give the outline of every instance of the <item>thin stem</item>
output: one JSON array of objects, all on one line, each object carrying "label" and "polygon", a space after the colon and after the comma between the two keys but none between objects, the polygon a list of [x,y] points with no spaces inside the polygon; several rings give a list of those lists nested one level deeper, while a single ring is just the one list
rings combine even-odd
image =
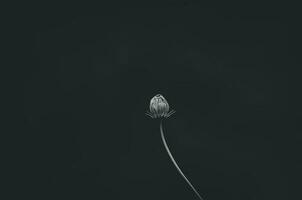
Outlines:
[{"label": "thin stem", "polygon": [[200,200],[204,200],[197,191],[194,187],[186,177],[179,167],[171,153],[167,144],[165,138],[162,126],[162,119],[160,122],[160,128],[161,136],[163,143],[170,158],[178,171],[188,184],[195,193],[199,198]]}]

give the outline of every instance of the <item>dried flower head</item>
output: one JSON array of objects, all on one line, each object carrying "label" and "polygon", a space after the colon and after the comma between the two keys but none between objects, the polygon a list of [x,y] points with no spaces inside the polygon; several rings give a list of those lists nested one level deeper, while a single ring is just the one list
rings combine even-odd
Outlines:
[{"label": "dried flower head", "polygon": [[150,104],[149,109],[150,107],[150,112],[145,113],[152,118],[160,118],[164,117],[167,118],[176,112],[173,110],[172,109],[169,113],[169,105],[167,101],[161,94],[157,94],[150,100]]}]

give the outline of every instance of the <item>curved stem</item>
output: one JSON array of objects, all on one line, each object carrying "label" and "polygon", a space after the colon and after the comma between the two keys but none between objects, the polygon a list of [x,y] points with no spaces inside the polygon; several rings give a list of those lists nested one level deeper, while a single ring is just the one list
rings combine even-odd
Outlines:
[{"label": "curved stem", "polygon": [[170,158],[178,171],[188,184],[199,198],[200,200],[204,200],[203,199],[194,187],[186,177],[179,167],[171,153],[167,144],[165,138],[163,131],[162,124],[162,119],[160,122],[160,128],[161,136],[163,143]]}]

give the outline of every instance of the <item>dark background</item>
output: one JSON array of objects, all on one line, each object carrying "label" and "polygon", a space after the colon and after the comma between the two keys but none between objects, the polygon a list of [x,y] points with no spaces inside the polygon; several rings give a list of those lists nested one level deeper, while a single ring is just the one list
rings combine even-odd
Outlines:
[{"label": "dark background", "polygon": [[211,5],[198,1],[163,1],[150,2],[130,1],[113,1],[90,5],[73,3],[30,4],[20,5],[14,16],[16,23],[14,32],[16,52],[23,55],[16,70],[24,102],[21,111],[24,117],[19,128],[24,133],[22,138],[29,142],[21,150],[24,160],[21,165],[26,171],[26,185],[31,186],[24,194],[36,199],[83,199],[126,200],[197,199],[173,166],[160,140],[159,123],[145,115],[150,99],[158,93],[163,94],[176,114],[164,121],[164,130],[171,150],[183,171],[206,200],[271,200],[299,199],[300,177],[301,128],[297,119],[301,112],[299,79],[300,53],[300,19],[298,6],[259,2],[248,4],[224,2],[215,2]]}]

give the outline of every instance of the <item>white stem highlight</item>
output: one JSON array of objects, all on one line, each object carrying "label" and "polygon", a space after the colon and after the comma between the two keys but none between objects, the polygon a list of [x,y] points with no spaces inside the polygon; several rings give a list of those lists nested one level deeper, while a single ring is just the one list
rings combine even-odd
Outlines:
[{"label": "white stem highlight", "polygon": [[178,171],[188,184],[199,198],[200,200],[204,200],[197,191],[194,187],[186,177],[179,167],[171,153],[167,144],[165,138],[163,131],[162,124],[162,119],[160,122],[160,127],[161,137],[166,150],[170,158]]}]

